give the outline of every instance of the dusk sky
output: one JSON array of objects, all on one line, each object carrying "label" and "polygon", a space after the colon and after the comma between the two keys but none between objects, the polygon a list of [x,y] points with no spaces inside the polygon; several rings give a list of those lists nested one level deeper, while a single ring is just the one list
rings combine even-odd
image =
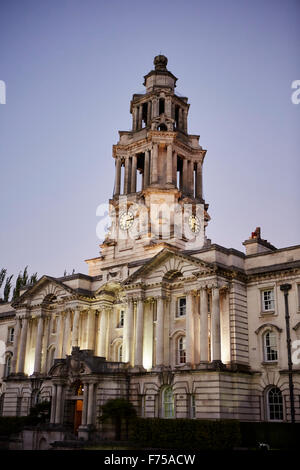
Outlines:
[{"label": "dusk sky", "polygon": [[128,0],[43,0],[0,0],[0,79],[6,83],[6,104],[0,104],[0,222],[0,265],[16,276],[28,264],[30,272],[61,277],[65,270],[87,273],[87,266],[84,260],[98,255],[100,242],[96,234],[96,208],[112,196],[114,180],[114,162],[112,156],[112,145],[118,141],[118,130],[131,130],[129,107],[132,94],[144,92],[143,76],[153,69],[153,57],[161,53],[168,57],[168,68],[178,79],[176,91],[190,99],[189,133],[200,135],[200,143],[207,151],[204,167],[204,194],[211,218],[206,234],[214,243],[244,251],[242,243],[257,226],[261,226],[262,236],[278,248],[300,244],[299,190],[300,104],[292,104],[292,82],[300,78],[300,2],[289,0],[204,0],[154,0],[147,2]]}]

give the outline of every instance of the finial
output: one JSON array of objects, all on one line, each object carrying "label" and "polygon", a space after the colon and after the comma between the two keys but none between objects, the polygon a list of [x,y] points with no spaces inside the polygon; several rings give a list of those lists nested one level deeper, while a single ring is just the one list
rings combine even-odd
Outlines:
[{"label": "finial", "polygon": [[159,55],[154,58],[154,60],[155,70],[159,70],[163,71],[167,70],[166,65],[167,67],[168,59],[163,55]]}]

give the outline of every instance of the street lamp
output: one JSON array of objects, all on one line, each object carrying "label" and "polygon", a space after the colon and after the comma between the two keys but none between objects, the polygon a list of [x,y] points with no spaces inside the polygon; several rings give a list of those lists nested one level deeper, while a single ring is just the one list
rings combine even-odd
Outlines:
[{"label": "street lamp", "polygon": [[292,286],[289,283],[280,285],[280,290],[284,292],[285,310],[286,332],[287,342],[288,364],[289,389],[290,398],[291,412],[291,422],[295,424],[295,413],[294,396],[293,375],[293,371],[292,367],[293,365],[291,355],[291,349],[290,328],[288,298],[288,293]]}]

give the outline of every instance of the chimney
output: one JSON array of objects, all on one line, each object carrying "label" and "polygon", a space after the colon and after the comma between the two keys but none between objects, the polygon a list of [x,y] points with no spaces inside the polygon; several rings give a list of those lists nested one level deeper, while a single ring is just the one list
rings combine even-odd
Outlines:
[{"label": "chimney", "polygon": [[252,232],[250,237],[242,243],[245,247],[247,256],[261,253],[266,252],[272,252],[276,251],[276,247],[275,247],[266,240],[262,239],[261,236],[261,228],[257,227],[254,232]]}]

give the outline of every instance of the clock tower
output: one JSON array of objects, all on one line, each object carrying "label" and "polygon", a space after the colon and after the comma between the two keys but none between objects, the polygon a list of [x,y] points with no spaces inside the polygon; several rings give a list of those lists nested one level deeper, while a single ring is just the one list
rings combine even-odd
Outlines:
[{"label": "clock tower", "polygon": [[110,226],[101,247],[100,257],[88,261],[90,274],[94,275],[98,273],[97,265],[101,263],[101,269],[106,265],[116,265],[127,259],[144,259],[156,254],[165,244],[181,251],[201,248],[207,244],[205,230],[209,217],[207,212],[208,206],[203,199],[202,180],[203,163],[206,152],[199,144],[199,136],[188,134],[188,115],[189,107],[188,98],[177,95],[175,91],[177,79],[167,68],[168,59],[163,55],[159,55],[154,58],[154,68],[144,78],[145,93],[133,95],[130,105],[130,112],[132,116],[132,129],[128,131],[119,131],[119,141],[113,148],[113,157],[115,161],[115,181],[113,195],[109,202]]}]

